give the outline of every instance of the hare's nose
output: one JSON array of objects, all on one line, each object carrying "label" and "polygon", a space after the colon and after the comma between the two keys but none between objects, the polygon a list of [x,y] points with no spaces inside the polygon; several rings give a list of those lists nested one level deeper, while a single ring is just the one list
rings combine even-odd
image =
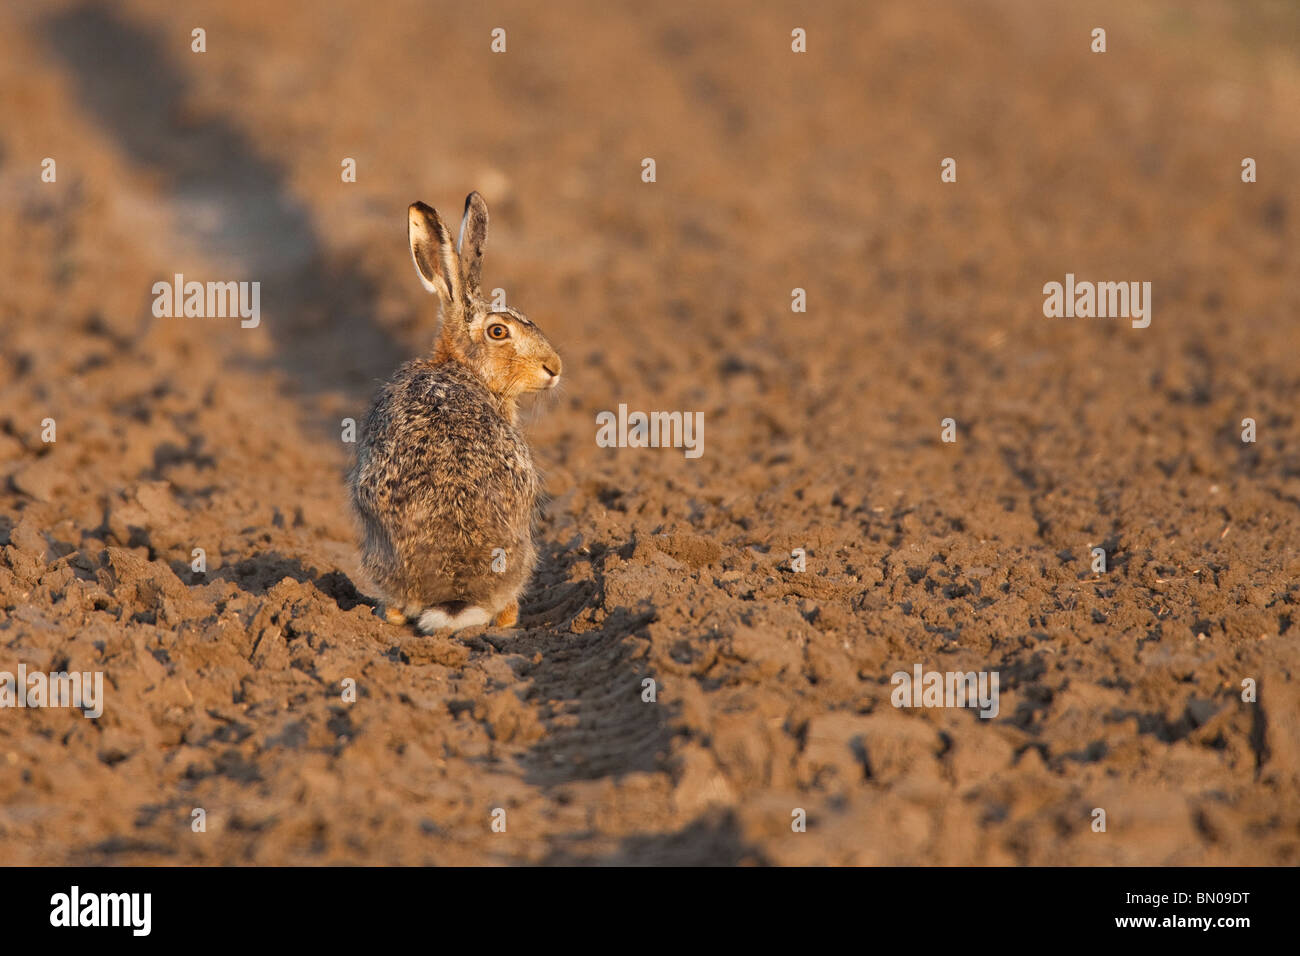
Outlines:
[{"label": "hare's nose", "polygon": [[562,364],[558,356],[553,359],[543,363],[543,368],[553,380],[560,376],[562,368]]}]

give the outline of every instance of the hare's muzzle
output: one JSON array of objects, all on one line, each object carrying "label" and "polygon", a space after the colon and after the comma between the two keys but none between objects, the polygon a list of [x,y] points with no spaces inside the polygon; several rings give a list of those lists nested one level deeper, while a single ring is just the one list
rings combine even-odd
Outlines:
[{"label": "hare's muzzle", "polygon": [[543,373],[546,378],[543,384],[543,388],[553,388],[557,386],[562,372],[562,364],[557,355],[554,358],[542,364],[542,369]]}]

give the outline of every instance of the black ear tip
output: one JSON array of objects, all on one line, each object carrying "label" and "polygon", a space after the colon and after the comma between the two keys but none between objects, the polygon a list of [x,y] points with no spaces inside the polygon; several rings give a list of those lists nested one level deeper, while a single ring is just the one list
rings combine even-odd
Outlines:
[{"label": "black ear tip", "polygon": [[412,223],[420,221],[426,224],[432,224],[436,227],[440,223],[440,219],[435,209],[421,201],[417,201],[408,206],[408,218]]}]

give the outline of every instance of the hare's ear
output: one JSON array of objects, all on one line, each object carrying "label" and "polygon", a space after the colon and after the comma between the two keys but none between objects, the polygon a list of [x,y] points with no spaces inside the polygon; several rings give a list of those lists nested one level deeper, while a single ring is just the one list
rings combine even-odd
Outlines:
[{"label": "hare's ear", "polygon": [[461,288],[458,257],[451,241],[450,233],[435,210],[422,202],[415,202],[408,208],[408,233],[411,252],[420,279],[428,291],[438,294],[447,309],[458,310],[461,302]]},{"label": "hare's ear", "polygon": [[456,249],[460,258],[465,295],[471,299],[480,297],[480,286],[483,250],[487,239],[488,213],[486,204],[479,192],[473,191],[467,197]]}]

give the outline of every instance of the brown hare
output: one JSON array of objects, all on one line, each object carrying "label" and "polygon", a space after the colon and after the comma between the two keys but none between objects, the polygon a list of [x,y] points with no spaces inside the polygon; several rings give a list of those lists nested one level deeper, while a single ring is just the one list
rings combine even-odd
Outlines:
[{"label": "brown hare", "polygon": [[352,502],[362,522],[362,563],[381,591],[387,619],[394,624],[415,620],[423,633],[487,624],[510,628],[518,621],[518,598],[528,582],[536,560],[533,525],[539,481],[528,444],[517,425],[517,400],[522,393],[556,387],[562,371],[561,359],[540,329],[516,309],[495,309],[481,296],[480,275],[488,222],[486,203],[476,191],[468,195],[457,244],[434,209],[418,201],[408,209],[410,250],[421,282],[441,300],[442,328],[432,356],[406,362],[379,391],[363,423],[355,464],[348,477]]}]

